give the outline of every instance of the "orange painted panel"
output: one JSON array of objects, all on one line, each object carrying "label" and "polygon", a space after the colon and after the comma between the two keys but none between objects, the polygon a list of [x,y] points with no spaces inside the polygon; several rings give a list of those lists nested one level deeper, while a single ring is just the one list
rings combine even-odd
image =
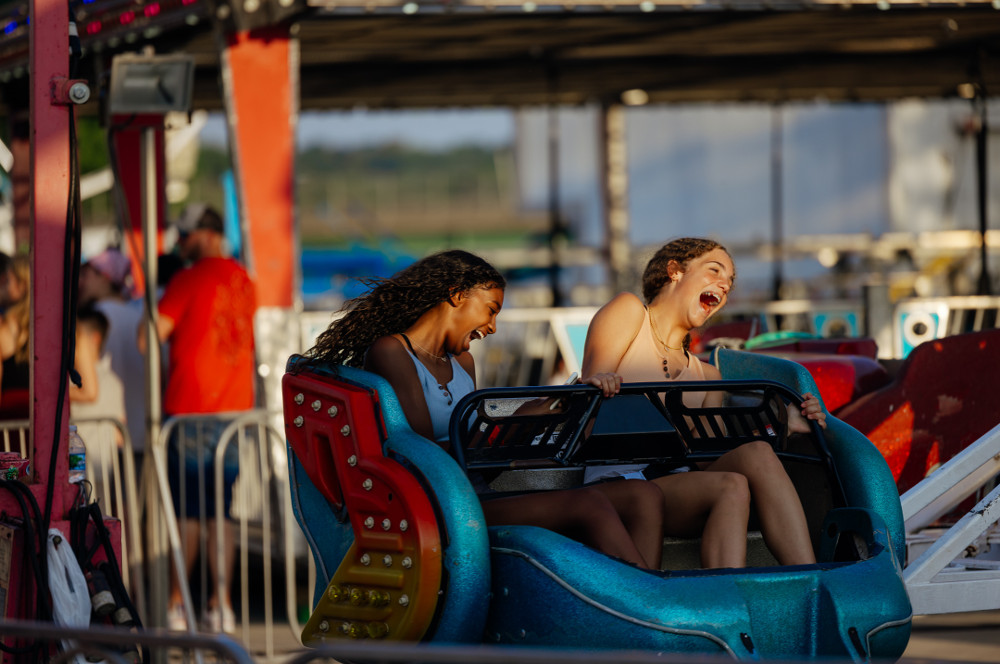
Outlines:
[{"label": "orange painted panel", "polygon": [[293,41],[289,38],[287,26],[276,26],[231,34],[224,58],[226,94],[229,112],[243,222],[248,236],[248,264],[256,282],[260,307],[291,307],[293,302],[295,264],[293,206],[295,88],[294,81]]}]

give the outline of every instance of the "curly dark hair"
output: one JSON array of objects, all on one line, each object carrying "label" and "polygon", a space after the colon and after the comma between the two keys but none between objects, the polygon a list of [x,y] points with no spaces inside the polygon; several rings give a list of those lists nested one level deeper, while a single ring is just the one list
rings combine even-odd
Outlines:
[{"label": "curly dark hair", "polygon": [[[668,266],[671,261],[675,261],[685,270],[690,261],[699,257],[715,249],[721,249],[729,254],[728,250],[721,244],[711,239],[686,237],[675,239],[660,248],[654,256],[648,262],[642,277],[642,292],[644,300],[649,303],[655,298],[665,284],[670,281]],[[735,282],[735,271],[731,279]]]},{"label": "curly dark hair", "polygon": [[363,364],[365,352],[374,341],[383,336],[403,332],[425,313],[454,294],[478,288],[506,288],[506,281],[496,269],[482,258],[462,250],[450,250],[428,256],[405,268],[389,278],[371,278],[361,280],[369,289],[366,293],[347,302],[341,310],[348,312],[335,321],[318,337],[316,345],[304,354],[310,364],[332,363],[359,367]]}]

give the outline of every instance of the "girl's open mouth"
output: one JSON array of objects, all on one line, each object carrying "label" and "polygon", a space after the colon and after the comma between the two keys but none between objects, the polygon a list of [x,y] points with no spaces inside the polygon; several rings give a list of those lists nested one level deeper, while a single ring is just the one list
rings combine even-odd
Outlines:
[{"label": "girl's open mouth", "polygon": [[715,293],[710,291],[704,291],[700,297],[700,302],[706,311],[710,311],[721,304],[721,297]]}]

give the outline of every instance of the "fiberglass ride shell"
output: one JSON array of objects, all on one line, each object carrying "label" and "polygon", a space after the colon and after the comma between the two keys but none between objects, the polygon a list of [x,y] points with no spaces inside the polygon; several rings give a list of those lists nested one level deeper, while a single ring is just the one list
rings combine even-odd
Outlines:
[{"label": "fiberglass ride shell", "polygon": [[[479,503],[462,467],[539,465],[543,446],[560,436],[532,431],[512,453],[519,459],[503,462],[491,435],[452,445],[467,452],[454,456],[412,432],[388,383],[370,373],[346,367],[306,367],[293,357],[283,384],[294,511],[313,552],[318,571],[313,614],[303,630],[303,642],[313,644],[336,638],[381,638],[449,643],[481,642],[520,645],[727,654],[737,659],[841,657],[860,661],[901,656],[908,642],[912,613],[901,575],[904,538],[899,498],[884,459],[865,437],[832,417],[817,456],[797,455],[831,495],[818,502],[803,495],[804,504],[821,506],[820,519],[810,518],[818,565],[713,570],[679,569],[657,572],[637,569],[553,532],[529,526],[486,527]],[[715,359],[725,379],[770,379],[779,382],[768,391],[816,392],[810,376],[800,366],[785,360],[736,351],[720,351]],[[490,434],[491,419],[468,415],[483,410],[482,401],[454,417],[451,430]],[[553,457],[567,466],[584,455],[563,446]],[[495,395],[503,390],[484,390],[467,397],[458,407]],[[559,392],[597,390],[580,386],[547,388]],[[581,424],[579,442],[598,435]],[[582,422],[589,420],[600,406],[589,406]]]}]

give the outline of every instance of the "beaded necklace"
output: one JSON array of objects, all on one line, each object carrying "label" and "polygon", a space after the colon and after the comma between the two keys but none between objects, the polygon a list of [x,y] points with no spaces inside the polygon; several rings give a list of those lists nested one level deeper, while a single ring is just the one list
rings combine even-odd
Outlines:
[{"label": "beaded necklace", "polygon": [[[683,346],[679,347],[673,347],[668,345],[660,336],[656,327],[655,321],[652,313],[648,311],[651,329],[655,340],[657,342],[667,351],[667,355],[660,355],[662,362],[662,369],[667,380],[674,380],[670,373],[668,359],[669,352],[683,350]],[[687,357],[687,353],[685,350],[685,357]]]}]

